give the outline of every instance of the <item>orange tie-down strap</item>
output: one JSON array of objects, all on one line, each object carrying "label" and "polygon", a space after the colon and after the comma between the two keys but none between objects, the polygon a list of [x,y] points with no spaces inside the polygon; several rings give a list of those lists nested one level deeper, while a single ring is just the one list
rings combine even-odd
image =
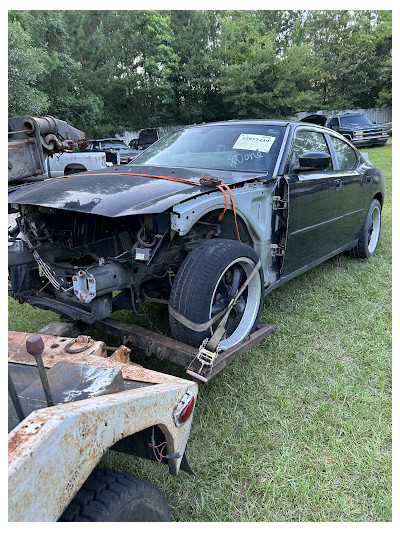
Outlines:
[{"label": "orange tie-down strap", "polygon": [[[209,186],[213,186],[220,190],[223,194],[225,199],[225,205],[224,209],[217,219],[221,221],[228,208],[228,198],[224,188],[226,189],[229,194],[231,199],[238,242],[240,239],[234,197],[230,188],[227,184],[221,182],[220,184],[213,183],[213,178],[204,175],[202,178],[209,181]],[[168,176],[133,173],[94,173],[89,175],[93,176],[104,175],[111,176],[109,175],[120,176],[136,176],[140,177],[161,179],[193,185],[200,186],[204,184],[197,181]],[[72,174],[74,175],[60,176],[60,178],[86,176],[86,174]]]}]

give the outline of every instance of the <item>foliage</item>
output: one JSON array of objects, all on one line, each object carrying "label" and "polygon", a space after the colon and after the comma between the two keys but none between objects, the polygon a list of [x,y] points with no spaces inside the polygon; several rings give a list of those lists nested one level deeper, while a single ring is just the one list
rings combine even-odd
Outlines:
[{"label": "foliage", "polygon": [[10,21],[8,31],[8,54],[9,58],[8,67],[8,76],[9,88],[8,97],[9,115],[39,115],[47,111],[48,103],[48,98],[44,92],[36,87],[36,81],[38,77],[45,69],[45,58],[43,52],[39,49],[32,46],[32,40],[30,36],[22,27],[18,21]]},{"label": "foliage", "polygon": [[37,114],[45,112],[66,120],[86,132],[87,137],[113,135],[126,130],[236,118],[290,117],[300,111],[391,105],[391,40],[392,28],[390,11],[256,10],[209,11],[199,10],[160,11],[142,10],[121,11],[81,10],[51,11],[10,11],[9,42],[9,114]]}]

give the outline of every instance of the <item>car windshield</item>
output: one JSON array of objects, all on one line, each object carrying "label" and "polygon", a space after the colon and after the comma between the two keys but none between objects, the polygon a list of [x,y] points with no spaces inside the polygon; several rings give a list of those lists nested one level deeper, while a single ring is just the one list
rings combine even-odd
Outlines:
[{"label": "car windshield", "polygon": [[361,115],[355,115],[347,117],[341,117],[341,123],[343,127],[343,125],[362,124],[367,124],[369,125],[373,123],[364,115],[360,114]]},{"label": "car windshield", "polygon": [[280,148],[284,132],[284,126],[277,126],[244,124],[226,125],[197,126],[178,131],[164,137],[150,147],[135,159],[134,165],[185,167],[208,169],[271,173],[274,167]]},{"label": "car windshield", "polygon": [[116,148],[127,149],[129,148],[123,141],[119,140],[110,140],[106,141],[103,141],[102,143],[102,147],[105,148]]}]

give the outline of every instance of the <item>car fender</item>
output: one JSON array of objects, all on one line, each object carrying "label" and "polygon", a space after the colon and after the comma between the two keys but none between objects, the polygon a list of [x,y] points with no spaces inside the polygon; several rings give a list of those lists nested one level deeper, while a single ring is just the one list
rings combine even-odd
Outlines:
[{"label": "car fender", "polygon": [[[266,284],[271,279],[275,271],[272,267],[270,250],[272,242],[271,237],[271,224],[265,222],[271,220],[273,208],[273,192],[275,188],[276,180],[258,180],[244,184],[239,188],[232,188],[237,216],[242,220],[252,241],[252,245],[260,258],[263,267]],[[223,210],[225,206],[225,196],[219,191],[213,191],[207,194],[174,205],[170,217],[172,230],[176,232],[181,236],[187,235],[192,228],[207,214],[213,211]],[[231,200],[227,194],[229,209],[233,210]]]}]

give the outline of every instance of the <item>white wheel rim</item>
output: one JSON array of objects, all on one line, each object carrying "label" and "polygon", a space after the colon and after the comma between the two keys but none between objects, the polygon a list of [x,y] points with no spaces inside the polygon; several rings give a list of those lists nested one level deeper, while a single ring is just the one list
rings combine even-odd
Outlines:
[{"label": "white wheel rim", "polygon": [[[245,309],[238,325],[234,331],[228,338],[224,339],[219,343],[222,350],[227,350],[245,338],[250,332],[253,326],[258,313],[261,296],[261,284],[260,275],[256,274],[251,280],[247,288],[247,297]],[[231,262],[224,270],[216,283],[210,303],[209,317],[211,320],[211,310],[216,294],[218,287],[227,271],[235,265],[239,265],[243,268],[245,275],[245,279],[242,279],[241,287],[254,269],[255,265],[254,261],[246,257],[240,257]]]},{"label": "white wheel rim", "polygon": [[369,233],[368,250],[370,254],[374,253],[378,243],[380,233],[380,229],[381,215],[379,207],[375,206],[371,214],[370,224],[369,229]]}]

